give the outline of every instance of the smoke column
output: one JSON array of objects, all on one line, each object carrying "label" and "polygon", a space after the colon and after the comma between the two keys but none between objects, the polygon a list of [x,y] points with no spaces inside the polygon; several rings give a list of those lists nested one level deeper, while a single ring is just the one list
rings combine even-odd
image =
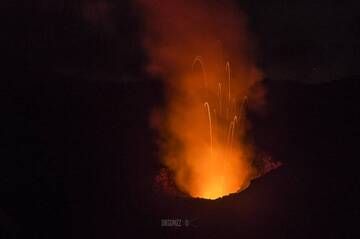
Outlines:
[{"label": "smoke column", "polygon": [[[244,142],[247,122],[240,112],[249,90],[252,85],[261,79],[261,72],[256,68],[253,52],[244,14],[237,9],[235,5],[228,1],[168,0],[136,0],[139,8],[143,15],[144,26],[143,39],[143,45],[147,52],[149,61],[147,67],[148,72],[164,81],[166,88],[166,105],[162,111],[161,123],[156,125],[159,135],[161,157],[165,165],[174,172],[176,183],[179,189],[194,197],[199,197],[213,199],[246,188],[257,172],[252,165],[253,153],[252,147]],[[230,135],[234,139],[229,143]]]}]

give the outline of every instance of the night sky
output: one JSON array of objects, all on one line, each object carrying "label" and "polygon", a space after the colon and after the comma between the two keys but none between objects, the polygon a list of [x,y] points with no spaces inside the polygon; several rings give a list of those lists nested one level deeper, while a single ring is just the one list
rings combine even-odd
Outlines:
[{"label": "night sky", "polygon": [[[142,70],[147,57],[141,46],[142,15],[138,7],[132,1],[99,0],[87,1],[44,1],[30,2],[26,1],[6,4],[3,11],[5,18],[4,38],[6,48],[5,55],[12,67],[19,68],[21,63],[28,70],[34,71],[45,69],[72,75],[111,80],[137,80],[142,77]],[[359,7],[357,1],[284,1],[274,1],[246,0],[238,2],[239,8],[248,14],[250,31],[254,34],[253,39],[259,64],[265,73],[266,77],[276,80],[293,80],[313,83],[360,75],[358,65],[360,54],[360,19],[358,11]]]},{"label": "night sky", "polygon": [[263,54],[260,60],[264,62],[264,67],[265,71],[270,78],[285,80],[298,80],[310,83],[338,79],[351,76],[359,75],[359,70],[358,65],[360,54],[360,30],[359,3],[356,1],[289,1],[283,0],[281,1],[247,1],[245,8],[250,20],[252,28],[257,35],[261,47],[260,54]]}]

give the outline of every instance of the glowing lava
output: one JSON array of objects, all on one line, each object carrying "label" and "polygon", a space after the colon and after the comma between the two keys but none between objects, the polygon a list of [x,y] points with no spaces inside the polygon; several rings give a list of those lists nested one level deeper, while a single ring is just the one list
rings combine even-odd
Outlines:
[{"label": "glowing lava", "polygon": [[[221,78],[221,72],[217,75],[209,74],[205,68],[205,63],[196,56],[192,71],[196,72],[196,61],[199,65],[201,74],[188,78],[190,87],[186,83],[184,89],[179,88],[179,94],[189,101],[174,101],[170,109],[177,112],[171,112],[168,116],[170,134],[175,136],[175,141],[179,139],[181,150],[172,147],[170,153],[176,153],[173,159],[167,157],[168,166],[176,172],[176,181],[179,187],[194,197],[213,199],[241,190],[245,189],[254,173],[250,163],[251,151],[241,140],[244,136],[244,123],[242,111],[246,101],[246,95],[239,100],[231,96],[231,83],[230,64],[227,63]],[[190,82],[199,82],[204,84],[194,84]]]},{"label": "glowing lava", "polygon": [[[166,87],[166,103],[162,110],[162,118],[155,126],[159,133],[160,150],[163,162],[174,174],[177,187],[193,197],[213,199],[245,189],[257,173],[252,164],[253,154],[253,149],[246,141],[246,130],[248,125],[243,113],[249,89],[254,83],[261,79],[261,75],[255,66],[250,45],[247,37],[246,22],[244,17],[233,5],[210,1],[205,4],[201,1],[177,0],[138,0],[144,13],[146,23],[144,45],[147,50],[149,58],[148,72],[163,79]],[[231,59],[231,64],[226,59]]]}]

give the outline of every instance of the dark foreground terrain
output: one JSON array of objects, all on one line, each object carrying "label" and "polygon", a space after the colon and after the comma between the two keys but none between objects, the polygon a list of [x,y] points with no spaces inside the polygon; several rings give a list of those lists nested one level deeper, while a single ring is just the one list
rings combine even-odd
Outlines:
[{"label": "dark foreground terrain", "polygon": [[[173,197],[154,189],[154,179],[161,167],[158,159],[154,133],[148,126],[148,118],[152,108],[162,102],[161,85],[153,80],[123,83],[101,80],[96,81],[64,76],[58,73],[40,73],[32,72],[19,76],[15,74],[2,87],[1,107],[0,196],[0,218],[1,238],[124,238],[141,234],[145,237],[164,236],[168,237],[221,238],[225,236],[235,238],[359,238],[359,201],[360,180],[358,164],[359,158],[359,126],[360,78],[355,78],[316,85],[307,85],[299,83],[267,80],[265,84],[268,102],[264,113],[248,112],[248,116],[252,123],[251,135],[257,149],[284,163],[281,167],[254,181],[246,191],[213,201]],[[181,227],[161,227],[161,219],[183,219]]]}]

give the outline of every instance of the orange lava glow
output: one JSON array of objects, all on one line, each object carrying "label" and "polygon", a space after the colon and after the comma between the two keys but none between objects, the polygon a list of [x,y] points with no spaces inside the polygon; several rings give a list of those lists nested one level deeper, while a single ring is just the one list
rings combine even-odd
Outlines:
[{"label": "orange lava glow", "polygon": [[252,147],[246,141],[246,130],[248,126],[244,112],[249,88],[256,82],[260,80],[261,75],[255,66],[245,18],[232,4],[219,4],[215,1],[209,1],[204,6],[203,1],[171,0],[164,1],[156,0],[138,0],[145,17],[146,23],[144,45],[148,52],[150,60],[148,70],[153,74],[163,79],[166,87],[166,104],[161,110],[161,119],[153,124],[160,134],[159,141],[163,163],[174,172],[176,183],[179,189],[194,197],[214,199],[245,189],[257,173],[252,165],[253,153]]}]

